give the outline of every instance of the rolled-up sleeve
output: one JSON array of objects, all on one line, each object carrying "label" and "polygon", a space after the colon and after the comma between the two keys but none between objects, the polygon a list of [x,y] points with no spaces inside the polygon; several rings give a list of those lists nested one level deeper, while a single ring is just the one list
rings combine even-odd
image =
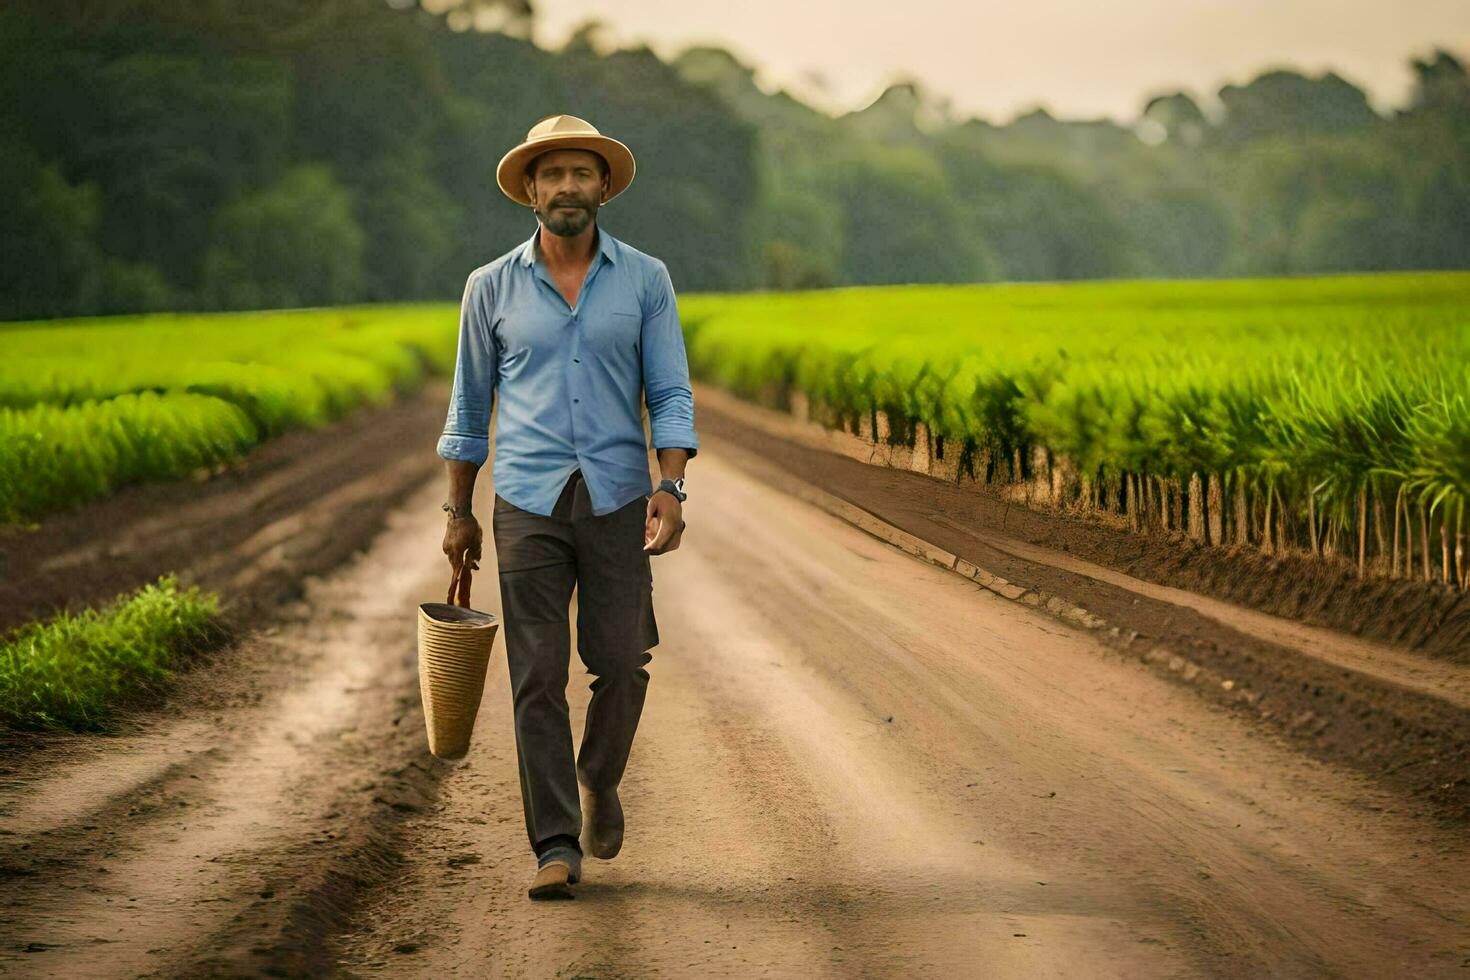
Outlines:
[{"label": "rolled-up sleeve", "polygon": [[492,286],[489,275],[477,269],[468,279],[462,300],[459,325],[457,358],[446,424],[437,446],[438,455],[449,460],[461,460],[483,465],[489,453],[489,423],[498,380],[498,360],[491,330],[493,305]]},{"label": "rolled-up sleeve", "polygon": [[651,434],[654,448],[686,448],[691,459],[697,454],[698,443],[694,425],[694,406],[684,339],[671,280],[666,265],[659,260],[649,282],[648,305],[642,327],[641,349],[645,398],[649,413]]}]

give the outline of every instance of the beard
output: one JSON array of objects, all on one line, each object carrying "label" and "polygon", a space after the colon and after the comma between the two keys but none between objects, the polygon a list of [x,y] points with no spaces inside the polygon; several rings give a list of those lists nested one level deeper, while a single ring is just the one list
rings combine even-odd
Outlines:
[{"label": "beard", "polygon": [[[588,201],[563,198],[555,201],[544,210],[537,208],[535,213],[544,226],[554,234],[563,237],[574,237],[584,231],[592,221],[597,211],[597,204]],[[574,206],[576,210],[560,210],[562,205]]]}]

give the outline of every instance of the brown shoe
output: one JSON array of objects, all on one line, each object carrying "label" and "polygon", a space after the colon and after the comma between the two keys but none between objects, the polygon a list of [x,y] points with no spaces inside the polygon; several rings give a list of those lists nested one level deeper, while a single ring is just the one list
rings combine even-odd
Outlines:
[{"label": "brown shoe", "polygon": [[611,859],[619,853],[623,841],[624,819],[616,788],[595,791],[583,785],[582,790],[583,825],[581,843],[583,851],[601,859]]},{"label": "brown shoe", "polygon": [[534,900],[571,899],[575,897],[569,887],[580,879],[569,863],[559,859],[554,859],[539,867],[528,892],[529,897]]}]

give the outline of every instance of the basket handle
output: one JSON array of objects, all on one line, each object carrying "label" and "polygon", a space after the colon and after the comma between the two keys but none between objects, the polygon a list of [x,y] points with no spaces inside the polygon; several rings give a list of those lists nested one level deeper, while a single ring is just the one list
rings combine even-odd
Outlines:
[{"label": "basket handle", "polygon": [[[467,549],[460,562],[453,567],[453,572],[445,604],[452,605],[457,605],[464,608],[470,608],[470,593],[472,574]],[[458,598],[456,602],[456,588],[458,592]]]}]

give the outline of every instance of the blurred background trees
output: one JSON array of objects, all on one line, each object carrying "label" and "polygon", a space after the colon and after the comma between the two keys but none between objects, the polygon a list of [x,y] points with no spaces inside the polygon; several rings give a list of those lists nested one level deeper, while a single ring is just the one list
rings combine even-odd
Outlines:
[{"label": "blurred background trees", "polygon": [[853,284],[1151,276],[1188,277],[1470,266],[1470,84],[1464,63],[1445,50],[1411,62],[1418,81],[1408,103],[1385,118],[1352,83],[1331,72],[1315,78],[1280,68],[1220,90],[1214,119],[1189,92],[1160,93],[1144,101],[1136,121],[1056,119],[1040,108],[1003,125],[952,116],[947,103],[902,78],[870,105],[837,118],[755,84],[753,69],[719,48],[692,47],[666,63],[645,47],[617,48],[591,23],[556,52],[529,43],[530,0],[78,0],[11,0],[0,17],[0,318],[457,298],[467,273],[530,236],[536,220],[495,188],[494,164],[544,114],[571,111],[628,143],[639,157],[639,179],[599,217],[610,232],[667,261],[678,289],[789,289]]}]

